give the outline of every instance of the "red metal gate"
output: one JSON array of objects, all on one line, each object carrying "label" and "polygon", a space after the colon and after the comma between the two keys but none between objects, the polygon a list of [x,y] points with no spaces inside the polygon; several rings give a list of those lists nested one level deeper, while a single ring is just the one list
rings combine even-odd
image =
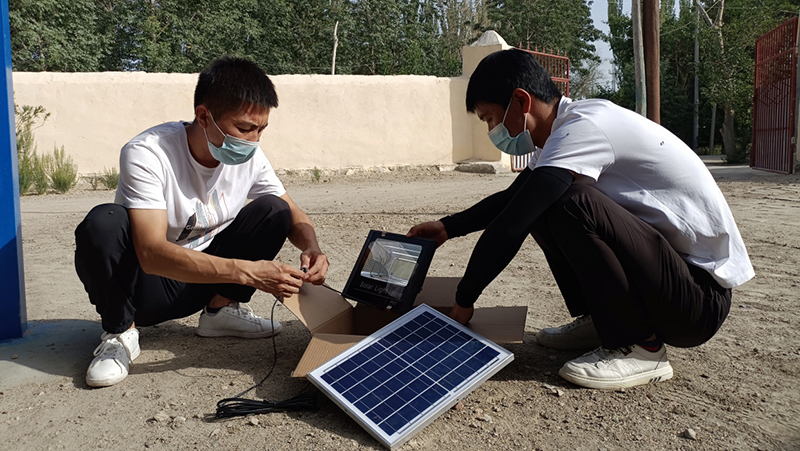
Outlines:
[{"label": "red metal gate", "polygon": [[[552,54],[552,49],[550,54],[541,52],[537,50],[532,51],[529,49],[525,50],[532,53],[547,71],[563,95],[569,96],[569,75],[570,61],[566,54],[562,55]],[[512,171],[517,172],[524,170],[527,166],[530,160],[532,154],[528,154],[521,156],[511,156],[511,165]]]},{"label": "red metal gate", "polygon": [[793,172],[793,160],[795,132],[798,26],[798,19],[796,16],[760,38],[756,42],[756,59],[755,72],[752,146],[749,163],[752,168],[788,174]]}]

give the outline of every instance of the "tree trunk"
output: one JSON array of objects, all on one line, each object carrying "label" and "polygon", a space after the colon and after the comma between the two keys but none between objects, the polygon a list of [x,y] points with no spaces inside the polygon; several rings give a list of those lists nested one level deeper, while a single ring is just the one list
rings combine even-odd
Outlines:
[{"label": "tree trunk", "polygon": [[734,125],[735,113],[730,104],[726,103],[723,105],[724,117],[722,130],[723,144],[723,153],[727,155],[735,155],[735,132]]}]

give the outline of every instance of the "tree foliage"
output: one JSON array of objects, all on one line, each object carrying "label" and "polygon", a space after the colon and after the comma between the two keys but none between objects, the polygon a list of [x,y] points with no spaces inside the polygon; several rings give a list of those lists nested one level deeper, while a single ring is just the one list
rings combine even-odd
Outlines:
[{"label": "tree foliage", "polygon": [[484,30],[497,26],[510,42],[523,41],[568,52],[578,62],[595,58],[590,41],[600,36],[591,21],[586,0],[492,2],[481,0],[76,0],[67,3],[54,0],[10,0],[13,65],[17,71],[106,71],[135,70],[153,72],[197,72],[213,58],[225,54],[250,57],[270,73],[331,73],[335,26],[338,21],[337,74],[422,74],[442,76],[460,75],[461,48],[475,40]]},{"label": "tree foliage", "polygon": [[586,63],[599,60],[592,42],[601,39],[601,32],[594,26],[590,14],[591,1],[583,0],[490,0],[488,9],[489,27],[495,29],[510,45],[519,45],[525,48],[566,52],[574,68],[585,76]]},{"label": "tree foliage", "polygon": [[[735,119],[735,139],[737,148],[744,147],[750,140],[752,116],[753,81],[755,62],[754,48],[756,39],[798,12],[796,2],[781,0],[742,0],[700,1],[701,5],[713,21],[720,6],[725,5],[720,27],[710,28],[703,19],[698,23],[695,6],[691,0],[680,0],[676,7],[675,0],[661,0],[661,123],[689,144],[692,139],[693,94],[695,69],[694,60],[694,40],[697,27],[700,52],[698,71],[700,86],[700,146],[707,145],[710,131],[718,133],[726,111]],[[613,52],[616,90],[605,89],[600,95],[633,110],[635,102],[632,30],[630,17],[623,14],[621,0],[609,0],[609,34],[606,38]],[[715,104],[723,111],[718,123],[710,124],[709,112]]]},{"label": "tree foliage", "polygon": [[94,0],[75,0],[67,2],[56,0],[9,0],[9,19],[11,32],[11,41],[14,69],[25,71],[61,71],[68,72],[101,70],[101,58],[107,51],[103,38],[96,33],[98,21],[97,12]]}]

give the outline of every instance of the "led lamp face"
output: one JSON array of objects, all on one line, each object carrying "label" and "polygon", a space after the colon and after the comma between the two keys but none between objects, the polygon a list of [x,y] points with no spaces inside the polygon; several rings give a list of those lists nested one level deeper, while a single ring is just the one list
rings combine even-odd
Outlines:
[{"label": "led lamp face", "polygon": [[309,380],[320,389],[383,445],[391,449],[399,447],[514,359],[513,354],[424,304],[419,306],[308,374]]},{"label": "led lamp face", "polygon": [[410,310],[423,283],[435,251],[436,243],[432,240],[406,237],[401,235],[371,230],[342,294],[347,298],[381,309],[391,310],[401,314]]}]

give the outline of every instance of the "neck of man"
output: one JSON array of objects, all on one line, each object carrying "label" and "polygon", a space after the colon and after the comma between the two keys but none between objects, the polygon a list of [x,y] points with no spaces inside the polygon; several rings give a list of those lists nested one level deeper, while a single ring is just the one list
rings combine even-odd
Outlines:
[{"label": "neck of man", "polygon": [[527,126],[531,133],[531,137],[534,144],[539,148],[543,148],[552,131],[552,127],[557,115],[560,98],[554,100],[550,103],[543,102],[532,96],[531,101],[531,108],[527,117]]},{"label": "neck of man", "polygon": [[185,127],[190,152],[193,158],[200,164],[205,167],[212,168],[217,167],[220,163],[211,154],[208,148],[208,141],[202,127],[198,123],[196,119],[192,123]]}]

